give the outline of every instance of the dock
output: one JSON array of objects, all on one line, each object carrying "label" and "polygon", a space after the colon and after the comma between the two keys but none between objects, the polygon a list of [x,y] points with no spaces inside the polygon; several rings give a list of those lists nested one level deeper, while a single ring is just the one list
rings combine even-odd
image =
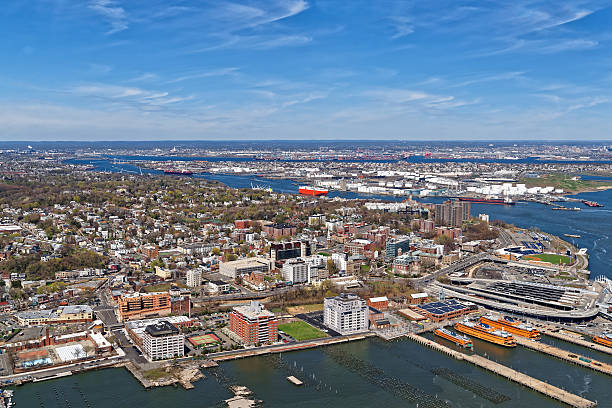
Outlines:
[{"label": "dock", "polygon": [[516,343],[527,348],[544,353],[575,364],[609,375],[612,375],[612,365],[579,355],[575,353],[560,349],[556,347],[538,342],[518,336],[514,336]]},{"label": "dock", "polygon": [[297,386],[299,386],[303,385],[303,382],[294,376],[288,376],[287,379],[288,381]]},{"label": "dock", "polygon": [[542,333],[548,336],[552,337],[568,342],[572,343],[591,349],[604,353],[612,355],[612,348],[599,344],[591,342],[585,340],[581,337],[566,335],[562,333],[549,330],[542,330]]},{"label": "dock", "polygon": [[463,360],[515,382],[556,400],[576,408],[591,408],[597,406],[597,403],[568,392],[564,390],[500,364],[478,355],[467,355],[449,348],[438,343],[415,334],[409,334],[405,336],[418,343],[444,353],[458,360]]}]

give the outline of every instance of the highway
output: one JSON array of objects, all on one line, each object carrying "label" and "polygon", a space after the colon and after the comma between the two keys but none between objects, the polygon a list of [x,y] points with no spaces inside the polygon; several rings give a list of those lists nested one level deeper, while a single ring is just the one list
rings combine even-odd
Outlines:
[{"label": "highway", "polygon": [[483,253],[472,255],[462,259],[459,261],[441,269],[425,276],[417,278],[411,278],[410,281],[417,287],[422,287],[428,284],[439,277],[444,275],[448,275],[456,272],[461,271],[473,265],[486,259],[490,259],[493,260],[490,254],[483,252]]}]

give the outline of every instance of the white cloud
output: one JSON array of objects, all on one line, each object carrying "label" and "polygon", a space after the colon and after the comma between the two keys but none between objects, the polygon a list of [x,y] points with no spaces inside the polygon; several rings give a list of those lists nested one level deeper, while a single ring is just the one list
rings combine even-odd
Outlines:
[{"label": "white cloud", "polygon": [[129,26],[126,13],[124,8],[120,6],[118,1],[114,0],[90,0],[88,7],[92,10],[99,14],[110,24],[111,28],[106,34],[110,35],[116,33],[126,30]]},{"label": "white cloud", "polygon": [[411,19],[407,17],[403,16],[395,16],[390,18],[390,20],[395,32],[390,39],[396,39],[404,37],[413,33],[414,31],[414,26]]},{"label": "white cloud", "polygon": [[208,71],[188,74],[180,76],[171,80],[167,81],[167,83],[175,83],[195,79],[223,76],[233,75],[238,72],[239,68],[235,67],[227,67],[229,68],[224,68]]},{"label": "white cloud", "polygon": [[74,87],[67,91],[78,96],[98,99],[110,103],[128,106],[143,110],[157,110],[165,107],[183,102],[190,101],[196,98],[192,95],[183,96],[173,95],[165,91],[153,91],[135,87],[131,87],[103,84],[87,84]]}]

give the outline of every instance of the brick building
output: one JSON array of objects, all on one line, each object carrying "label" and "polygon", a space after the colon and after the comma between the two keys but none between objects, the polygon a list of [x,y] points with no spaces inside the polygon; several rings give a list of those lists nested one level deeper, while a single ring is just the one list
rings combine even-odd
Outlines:
[{"label": "brick building", "polygon": [[453,200],[448,200],[443,203],[435,205],[435,224],[452,226],[457,227],[461,227],[463,222],[469,220],[470,216],[470,202],[465,202]]},{"label": "brick building", "polygon": [[278,341],[278,321],[273,314],[267,310],[257,301],[251,301],[249,305],[234,307],[230,315],[229,329],[234,333],[240,337],[245,344],[250,345],[272,343]]},{"label": "brick building", "polygon": [[367,254],[371,251],[372,247],[372,242],[368,240],[360,239],[356,239],[345,244],[344,249],[345,252],[351,255],[363,255],[367,257]]},{"label": "brick building", "polygon": [[387,297],[383,296],[384,297],[379,297],[369,298],[367,301],[367,305],[380,311],[383,311],[388,309],[388,305],[389,301]]},{"label": "brick building", "polygon": [[268,236],[276,239],[285,236],[292,236],[296,234],[297,230],[296,226],[291,224],[267,224],[263,226],[262,231],[266,233]]},{"label": "brick building", "polygon": [[168,292],[153,292],[151,293],[123,293],[118,299],[118,306],[119,320],[122,321],[133,319],[141,319],[147,317],[166,316],[171,313],[170,297]]}]

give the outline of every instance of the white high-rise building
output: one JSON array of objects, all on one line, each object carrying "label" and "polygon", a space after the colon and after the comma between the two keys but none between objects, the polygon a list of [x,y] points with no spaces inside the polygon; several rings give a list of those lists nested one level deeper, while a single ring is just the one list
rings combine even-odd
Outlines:
[{"label": "white high-rise building", "polygon": [[309,264],[301,258],[287,260],[284,264],[282,271],[283,278],[285,281],[289,281],[295,284],[298,283],[303,283],[310,282],[310,276],[309,272],[310,268]]},{"label": "white high-rise building", "polygon": [[167,321],[163,320],[159,322],[148,326],[147,325],[142,334],[142,351],[146,358],[151,361],[167,359],[184,356],[184,348],[185,336],[173,325]]},{"label": "white high-rise building", "polygon": [[338,296],[324,299],[324,325],[329,328],[343,335],[345,335],[362,332],[368,330],[369,310],[366,301],[356,295],[343,293]]},{"label": "white high-rise building", "polygon": [[202,279],[202,271],[199,269],[192,269],[187,271],[186,276],[186,282],[188,287],[197,287],[201,285]]}]

